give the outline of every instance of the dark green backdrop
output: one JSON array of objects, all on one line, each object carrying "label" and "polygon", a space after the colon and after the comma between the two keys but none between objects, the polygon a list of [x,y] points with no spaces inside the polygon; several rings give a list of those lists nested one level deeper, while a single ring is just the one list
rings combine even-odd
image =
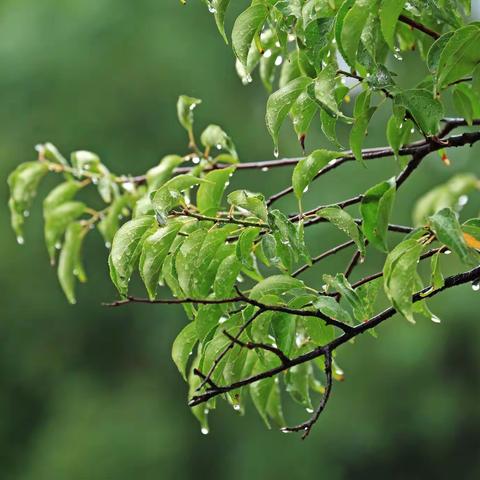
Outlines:
[{"label": "dark green backdrop", "polygon": [[[154,164],[166,153],[184,152],[185,134],[176,122],[175,101],[182,92],[204,99],[197,112],[197,127],[208,122],[220,123],[234,138],[243,161],[271,159],[272,146],[263,123],[265,94],[258,81],[244,88],[235,75],[232,52],[222,42],[204,5],[195,0],[184,8],[175,0],[2,0],[0,7],[0,155],[1,159],[0,270],[0,478],[26,480],[106,480],[178,478],[243,479],[449,478],[480,478],[480,350],[479,295],[466,286],[435,299],[431,306],[443,321],[441,326],[422,319],[415,328],[397,316],[379,329],[379,340],[367,336],[343,348],[339,359],[346,372],[346,381],[335,385],[332,402],[308,441],[266,429],[251,407],[243,419],[222,404],[211,420],[211,435],[203,436],[186,406],[186,388],[170,359],[170,344],[186,320],[181,309],[139,306],[110,310],[99,305],[116,297],[107,273],[105,248],[98,237],[89,239],[86,249],[89,283],[79,290],[79,304],[73,308],[64,301],[43,246],[39,201],[28,224],[26,245],[20,249],[8,227],[6,175],[19,163],[34,158],[34,144],[50,140],[65,152],[84,148],[98,152],[113,171],[138,174]],[[399,195],[393,220],[409,223],[409,210],[418,195],[457,172],[469,170],[479,172],[479,149],[451,152],[453,166],[447,170],[435,156],[423,164],[413,181]],[[353,164],[316,185],[309,195],[306,207],[351,195],[396,172],[392,159],[371,162],[367,171]],[[237,183],[270,193],[288,184],[290,171],[238,175]],[[313,255],[341,237],[320,226],[311,234]],[[413,82],[420,67],[407,58],[395,67],[406,74],[406,82]],[[376,115],[380,133],[370,129],[369,144],[382,143],[386,111]],[[287,127],[282,144],[284,156],[300,153]],[[336,259],[308,277],[319,286],[322,272],[336,271]],[[472,195],[468,213],[478,215],[478,195]],[[289,409],[289,418],[297,421],[304,412]],[[308,139],[309,148],[323,144],[320,137]],[[286,200],[281,206],[290,212],[295,206]]]}]

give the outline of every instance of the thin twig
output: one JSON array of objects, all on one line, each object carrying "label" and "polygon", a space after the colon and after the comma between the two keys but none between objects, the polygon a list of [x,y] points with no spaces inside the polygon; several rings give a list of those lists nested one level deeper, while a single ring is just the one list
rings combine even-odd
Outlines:
[{"label": "thin twig", "polygon": [[304,439],[310,434],[311,430],[324,410],[329,400],[333,384],[332,371],[332,352],[327,348],[324,353],[325,359],[325,368],[326,382],[325,391],[318,406],[309,420],[293,427],[285,427],[280,430],[286,433],[303,431],[302,439]]}]

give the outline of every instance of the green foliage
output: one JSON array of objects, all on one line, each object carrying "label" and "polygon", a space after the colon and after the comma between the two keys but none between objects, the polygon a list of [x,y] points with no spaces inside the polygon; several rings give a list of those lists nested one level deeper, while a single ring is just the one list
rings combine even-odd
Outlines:
[{"label": "green foliage", "polygon": [[[477,218],[461,224],[458,218],[463,196],[479,187],[476,178],[467,174],[453,178],[421,198],[413,215],[419,227],[390,250],[388,234],[398,188],[425,156],[445,146],[460,146],[478,140],[457,136],[455,145],[441,137],[445,112],[464,116],[459,125],[473,125],[480,110],[478,83],[478,24],[464,22],[465,2],[411,2],[387,0],[302,0],[292,1],[255,0],[235,20],[231,40],[241,78],[250,80],[256,67],[269,94],[266,104],[266,125],[278,156],[280,129],[289,116],[302,147],[318,113],[324,136],[340,150],[336,132],[337,119],[346,124],[351,151],[335,151],[325,145],[294,161],[268,163],[277,166],[295,162],[291,187],[279,196],[293,191],[300,204],[299,212],[288,215],[272,205],[277,199],[243,189],[228,191],[231,177],[243,168],[231,137],[219,125],[209,124],[197,140],[194,130],[194,110],[202,100],[182,95],[177,102],[178,121],[188,134],[188,153],[169,155],[141,177],[112,174],[94,152],[75,151],[68,161],[51,143],[38,147],[39,160],[22,164],[9,176],[11,221],[19,241],[23,241],[23,223],[41,180],[49,171],[65,178],[44,199],[45,241],[53,264],[59,247],[58,278],[68,300],[74,304],[76,279],[86,281],[81,259],[82,243],[88,231],[98,228],[109,250],[110,275],[123,303],[131,301],[131,278],[138,273],[149,298],[142,301],[155,301],[160,286],[166,286],[176,298],[162,301],[183,304],[189,321],[173,343],[172,358],[188,384],[194,413],[208,432],[208,412],[215,408],[215,396],[222,393],[235,410],[244,412],[248,394],[265,423],[285,426],[281,389],[285,389],[294,401],[311,411],[313,394],[324,393],[327,400],[331,386],[330,348],[372,327],[377,304],[385,301],[412,323],[418,313],[434,319],[424,300],[413,295],[425,288],[416,267],[428,245],[436,241],[439,250],[432,255],[430,292],[445,286],[439,257],[449,249],[465,264],[478,264],[479,228]],[[371,186],[362,196],[303,212],[301,203],[312,181],[350,159],[364,166],[369,156],[403,156],[401,148],[407,143],[414,125],[419,130],[413,159],[397,177]],[[323,272],[323,290],[296,277],[324,258],[311,258],[304,228],[326,221],[348,236],[358,251],[345,272]],[[431,73],[416,85],[402,88],[388,57],[415,49]],[[389,105],[392,111],[385,132],[391,148],[366,152],[364,146],[373,112]],[[353,284],[349,278],[355,266],[371,256],[369,245],[382,252],[382,272]],[[229,1],[213,0],[209,5],[221,34],[227,39],[224,23]],[[82,190],[93,185],[99,197],[97,203],[75,199]],[[405,29],[404,16],[423,28]],[[215,394],[198,405],[195,400],[213,390]],[[355,96],[354,108],[348,106],[349,93]],[[307,354],[312,361],[291,361]],[[341,56],[350,70],[339,69]],[[345,210],[352,205],[357,205],[357,215]],[[243,165],[249,168],[263,168],[262,164]],[[350,78],[352,89],[343,84]],[[385,295],[380,299],[382,282]]]}]

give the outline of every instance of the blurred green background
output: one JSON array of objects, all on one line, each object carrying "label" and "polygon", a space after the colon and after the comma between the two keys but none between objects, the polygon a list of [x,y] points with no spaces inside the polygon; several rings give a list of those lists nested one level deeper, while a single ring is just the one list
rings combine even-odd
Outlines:
[{"label": "blurred green background", "polygon": [[[86,247],[89,282],[79,289],[79,305],[72,307],[64,300],[43,246],[40,200],[27,224],[26,247],[18,247],[8,223],[6,176],[18,163],[35,158],[34,144],[51,140],[65,153],[81,148],[96,151],[113,171],[138,174],[157,163],[164,154],[185,152],[186,138],[176,120],[175,99],[183,93],[204,99],[196,114],[197,131],[208,122],[219,123],[234,138],[243,161],[272,159],[272,146],[263,122],[266,94],[258,81],[244,88],[236,77],[231,49],[222,43],[210,14],[200,1],[193,0],[184,8],[176,0],[3,0],[0,5],[0,146],[1,194],[0,341],[0,478],[20,480],[71,480],[188,478],[235,479],[453,478],[480,479],[480,350],[479,297],[468,285],[448,292],[430,302],[443,324],[422,320],[414,327],[397,316],[379,329],[379,340],[366,336],[343,348],[338,360],[346,373],[346,381],[335,384],[332,401],[308,441],[266,429],[251,406],[243,418],[222,404],[211,417],[211,433],[204,437],[186,405],[186,387],[170,359],[170,344],[186,320],[180,308],[137,306],[115,309],[102,308],[101,302],[116,298],[108,277],[105,248],[98,235],[91,235]],[[397,198],[394,221],[409,223],[412,204],[420,194],[459,171],[480,172],[478,147],[449,153],[454,165],[447,170],[436,155],[426,161]],[[308,194],[306,207],[349,196],[396,172],[392,158],[370,162],[367,170],[353,164],[319,182]],[[290,170],[238,174],[237,183],[269,194],[289,184]],[[343,238],[322,225],[309,234],[314,255]],[[342,269],[351,251],[309,273],[311,285],[321,286],[321,274]],[[368,140],[370,145],[383,144],[387,108],[376,114]],[[394,67],[412,83],[423,74],[422,67],[408,56]],[[284,129],[282,155],[298,155],[300,151],[289,128]],[[288,404],[287,413],[292,423],[307,414]],[[479,195],[472,195],[466,214],[477,215]],[[374,257],[373,263],[356,274],[379,270],[381,258]],[[325,144],[319,135],[307,140],[308,148]],[[291,198],[278,204],[288,212],[296,210]],[[461,268],[450,258],[449,270]],[[237,10],[247,2],[234,2]]]}]

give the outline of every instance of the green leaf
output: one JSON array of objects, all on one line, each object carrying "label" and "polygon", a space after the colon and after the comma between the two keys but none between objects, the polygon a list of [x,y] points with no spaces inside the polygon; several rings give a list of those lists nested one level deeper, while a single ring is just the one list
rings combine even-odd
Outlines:
[{"label": "green leaf", "polygon": [[125,296],[128,291],[128,285],[131,276],[137,265],[142,250],[143,240],[146,235],[154,224],[154,218],[151,216],[144,216],[131,220],[123,225],[116,233],[112,243],[112,247],[109,258],[110,276],[120,295]]},{"label": "green leaf", "polygon": [[437,73],[441,55],[443,50],[450,39],[455,32],[451,31],[444,34],[434,42],[428,51],[427,58],[427,67],[433,75]]},{"label": "green leaf", "polygon": [[200,186],[197,193],[197,206],[201,214],[208,216],[215,216],[221,205],[222,197],[225,189],[229,182],[229,180],[235,170],[235,166],[229,168],[214,170],[208,173],[204,178],[205,181]]},{"label": "green leaf", "polygon": [[182,225],[179,221],[178,223],[171,223],[164,227],[159,229],[144,239],[139,266],[141,276],[147,290],[150,300],[156,299],[156,290],[159,282],[161,270],[165,259],[169,251],[176,236]]},{"label": "green leaf", "polygon": [[438,100],[433,98],[432,94],[428,90],[422,89],[407,90],[395,96],[395,104],[404,107],[410,112],[421,131],[426,135],[431,136],[435,135],[438,131],[440,121],[444,115],[444,109],[442,103]]},{"label": "green leaf", "polygon": [[11,221],[12,227],[17,236],[17,240],[21,245],[23,242],[23,226],[25,218],[29,214],[29,210],[35,197],[39,183],[48,172],[48,165],[44,162],[34,161],[20,164],[8,177],[8,183],[10,190],[9,206],[11,215]]},{"label": "green leaf", "polygon": [[400,148],[405,145],[408,141],[413,124],[410,120],[405,120],[405,109],[401,107],[399,108],[394,108],[394,112],[388,121],[386,133],[388,142],[394,152],[396,157],[398,157]]},{"label": "green leaf", "polygon": [[327,113],[334,118],[340,118],[350,122],[352,120],[348,118],[340,111],[335,94],[336,80],[336,69],[331,65],[327,65],[318,75],[314,83],[310,83],[308,87],[308,92]]},{"label": "green leaf", "polygon": [[384,267],[383,273],[384,277],[384,288],[387,296],[396,310],[404,316],[409,321],[414,324],[412,296],[414,292],[416,281],[417,264],[424,247],[424,246],[415,239],[411,238],[404,241],[395,247],[387,257]]},{"label": "green leaf", "polygon": [[453,89],[452,96],[455,107],[459,114],[466,120],[468,125],[472,126],[473,119],[475,115],[475,108],[478,104],[478,98],[473,94],[472,90],[468,86],[464,84],[459,84]]},{"label": "green leaf", "polygon": [[267,221],[267,216],[268,214],[264,196],[259,193],[253,193],[246,190],[237,190],[230,193],[227,198],[229,204],[248,211],[258,218],[265,222]]},{"label": "green leaf", "polygon": [[210,4],[211,11],[213,11],[218,30],[224,39],[228,45],[228,40],[225,31],[224,21],[227,8],[231,0],[211,0]]},{"label": "green leaf", "polygon": [[236,282],[241,269],[241,264],[237,257],[236,253],[235,255],[230,255],[223,259],[218,268],[213,287],[215,297],[219,299],[228,298],[232,295],[233,288]]},{"label": "green leaf", "polygon": [[349,139],[350,147],[357,161],[364,165],[364,162],[362,154],[362,149],[365,137],[366,137],[368,125],[372,116],[376,109],[376,107],[370,107],[371,92],[369,90],[365,90],[358,95],[355,103],[354,112],[354,122],[351,129]]},{"label": "green leaf", "polygon": [[337,206],[323,208],[315,213],[319,217],[324,218],[334,225],[354,241],[361,254],[361,258],[365,256],[365,245],[361,231],[350,214],[349,214],[344,210]]},{"label": "green leaf", "polygon": [[307,91],[303,91],[294,103],[290,112],[294,129],[298,137],[302,144],[304,143],[305,137],[315,114],[317,113],[318,107],[315,101],[310,96]]},{"label": "green leaf", "polygon": [[73,201],[67,201],[54,208],[48,208],[44,211],[45,219],[44,231],[45,241],[50,258],[51,264],[55,264],[56,250],[60,247],[63,236],[69,224],[80,217],[85,213],[86,206],[83,202]]},{"label": "green leaf", "polygon": [[445,208],[428,218],[429,227],[435,235],[438,241],[448,247],[449,249],[457,254],[463,263],[468,264],[472,264],[472,259],[471,252],[466,243],[458,220],[454,212],[450,208]]},{"label": "green leaf", "polygon": [[[267,378],[254,383],[249,387],[252,400],[257,410],[264,421],[268,428],[270,428],[270,419],[274,420],[279,426],[283,426],[285,422],[283,418],[281,403],[280,391],[278,383],[274,378]],[[258,361],[251,374],[255,374],[264,371],[265,367]]]},{"label": "green leaf", "polygon": [[83,280],[81,274],[83,270],[81,267],[81,247],[87,231],[79,222],[73,222],[67,228],[65,237],[65,241],[59,257],[58,274],[59,281],[66,297],[71,304],[76,304],[75,289],[76,278]]},{"label": "green leaf", "polygon": [[394,179],[382,182],[369,189],[363,196],[360,208],[362,219],[362,228],[366,238],[370,243],[378,249],[385,252],[388,251],[387,239],[388,225],[394,202],[396,193],[396,188]]},{"label": "green leaf", "polygon": [[210,149],[216,148],[218,150],[225,150],[229,152],[234,158],[238,158],[236,150],[234,145],[230,137],[224,132],[222,128],[217,125],[209,125],[202,133],[200,139],[203,146]]},{"label": "green leaf", "polygon": [[379,14],[380,15],[381,29],[386,42],[393,51],[394,48],[394,36],[398,20],[399,17],[404,7],[406,0],[383,0],[382,3]]},{"label": "green leaf", "polygon": [[291,277],[287,275],[275,275],[266,278],[255,285],[250,292],[249,297],[254,300],[261,301],[262,298],[268,295],[275,295],[280,296],[285,293],[287,293],[293,289],[303,289],[304,285],[302,281]]},{"label": "green leaf", "polygon": [[352,287],[346,278],[344,274],[339,273],[334,276],[328,275],[323,275],[323,280],[325,281],[327,289],[330,287],[335,291],[341,294],[341,295],[353,309],[360,310],[364,307],[362,301],[355,290]]},{"label": "green leaf", "polygon": [[310,396],[310,382],[313,375],[313,368],[310,362],[291,367],[287,372],[286,379],[286,389],[294,400],[301,405],[310,410],[312,409],[312,404]]},{"label": "green leaf", "polygon": [[441,252],[437,252],[436,254],[432,256],[431,263],[431,272],[432,270],[431,281],[432,289],[437,290],[443,288],[444,284],[445,284],[443,275],[441,269],[440,263],[440,259],[442,254]]},{"label": "green leaf", "polygon": [[255,36],[261,29],[268,15],[268,7],[262,3],[257,3],[252,5],[240,14],[237,18],[234,24],[232,34],[232,45],[235,54],[241,63],[245,66],[247,65],[247,58],[250,47]]},{"label": "green leaf", "polygon": [[43,205],[44,216],[46,216],[57,207],[62,204],[73,199],[73,198],[79,191],[82,187],[82,183],[70,180],[60,184],[52,190],[50,192],[44,200]]},{"label": "green leaf", "polygon": [[271,319],[271,326],[276,345],[286,356],[290,355],[295,344],[296,326],[296,316],[280,312],[272,312]]},{"label": "green leaf", "polygon": [[342,153],[330,151],[322,149],[314,151],[308,156],[297,163],[292,175],[292,183],[295,195],[300,200],[311,182],[320,170],[327,165],[330,161],[340,157]]},{"label": "green leaf", "polygon": [[196,98],[190,97],[185,95],[181,95],[177,102],[177,112],[179,123],[189,132],[193,131],[192,130],[194,118],[193,115],[193,111],[201,102],[201,100]]},{"label": "green leaf", "polygon": [[458,209],[461,198],[476,189],[480,189],[480,182],[475,175],[466,173],[455,175],[445,183],[437,186],[421,197],[416,203],[413,214],[413,219],[416,226],[424,225],[429,216],[444,208],[454,208]]},{"label": "green leaf", "polygon": [[480,51],[477,46],[480,40],[480,28],[478,24],[471,24],[457,30],[450,38],[441,52],[438,66],[437,79],[437,88],[441,89],[471,73],[480,61]]},{"label": "green leaf", "polygon": [[104,238],[106,247],[110,248],[115,234],[118,230],[120,226],[120,219],[126,214],[128,214],[134,203],[134,198],[131,194],[127,193],[126,194],[116,197],[110,206],[107,213],[97,225],[98,229]]},{"label": "green leaf", "polygon": [[355,1],[351,8],[346,15],[343,21],[341,33],[341,45],[346,56],[345,59],[350,66],[354,68],[356,67],[357,52],[360,42],[362,32],[367,22],[370,13],[375,7],[378,2],[375,0],[355,0]]},{"label": "green leaf", "polygon": [[241,264],[249,268],[253,268],[252,251],[254,243],[257,238],[260,231],[259,227],[246,227],[241,233],[238,239],[236,247],[236,255]]},{"label": "green leaf", "polygon": [[167,155],[160,161],[159,165],[147,171],[146,176],[149,191],[154,191],[161,187],[172,175],[175,169],[183,162],[183,158],[177,155]]},{"label": "green leaf", "polygon": [[172,348],[172,359],[183,377],[186,381],[186,370],[188,361],[197,341],[197,334],[195,322],[188,323],[175,339]]},{"label": "green leaf", "polygon": [[188,174],[184,174],[172,178],[162,185],[151,197],[153,206],[157,215],[157,219],[162,225],[166,224],[168,213],[175,207],[182,204],[184,200],[182,193],[192,187],[201,183],[203,180]]},{"label": "green leaf", "polygon": [[290,111],[294,103],[299,97],[313,81],[311,78],[303,76],[294,79],[272,94],[267,100],[266,119],[267,127],[272,138],[276,149],[278,149],[278,138],[280,128],[285,118]]}]

